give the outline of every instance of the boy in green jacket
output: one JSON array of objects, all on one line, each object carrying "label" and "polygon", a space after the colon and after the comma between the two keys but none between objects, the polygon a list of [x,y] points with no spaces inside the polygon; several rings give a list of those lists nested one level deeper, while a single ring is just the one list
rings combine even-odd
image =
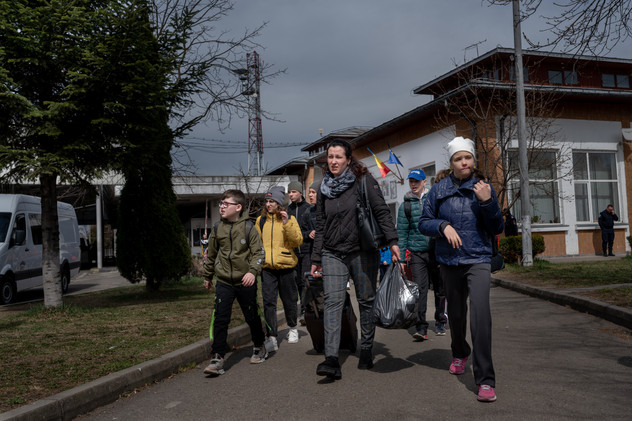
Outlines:
[{"label": "boy in green jacket", "polygon": [[213,288],[212,279],[216,278],[215,304],[211,321],[212,357],[210,363],[204,370],[205,374],[217,376],[224,373],[223,364],[227,346],[227,334],[230,321],[233,303],[236,298],[242,310],[246,322],[249,326],[254,348],[250,363],[257,364],[265,361],[268,355],[263,344],[265,337],[257,305],[257,288],[256,277],[260,274],[264,260],[264,252],[261,239],[256,229],[252,229],[253,225],[243,213],[245,202],[245,194],[239,190],[226,190],[219,204],[221,219],[212,229],[207,252],[207,258],[204,263],[204,286],[208,291]]}]

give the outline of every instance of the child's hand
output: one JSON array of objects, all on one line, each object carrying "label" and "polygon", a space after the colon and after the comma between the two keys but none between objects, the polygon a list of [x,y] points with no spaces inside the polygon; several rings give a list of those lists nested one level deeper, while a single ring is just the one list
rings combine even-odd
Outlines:
[{"label": "child's hand", "polygon": [[491,199],[491,188],[489,184],[483,181],[478,181],[474,186],[474,192],[476,196],[479,201],[484,202],[490,199]]},{"label": "child's hand", "polygon": [[212,281],[206,280],[204,282],[204,286],[208,291],[212,290],[213,286]]},{"label": "child's hand", "polygon": [[444,230],[444,235],[452,247],[457,249],[461,247],[462,243],[461,239],[457,232],[456,231],[451,225],[447,225]]},{"label": "child's hand", "polygon": [[247,287],[252,286],[255,282],[255,276],[251,273],[249,272],[245,274],[242,279],[242,285]]}]

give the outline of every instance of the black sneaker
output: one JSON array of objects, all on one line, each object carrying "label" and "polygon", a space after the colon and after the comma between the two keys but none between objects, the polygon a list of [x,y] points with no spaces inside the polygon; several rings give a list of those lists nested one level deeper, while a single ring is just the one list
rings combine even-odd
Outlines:
[{"label": "black sneaker", "polygon": [[412,336],[416,341],[421,341],[428,340],[427,330],[422,329],[414,333]]},{"label": "black sneaker", "polygon": [[321,363],[317,366],[317,375],[324,376],[333,379],[338,380],[336,379],[341,379],[341,370],[338,358],[336,357],[326,357],[325,361]]},{"label": "black sneaker", "polygon": [[358,369],[369,369],[373,368],[374,365],[373,360],[372,351],[369,347],[365,349],[361,349],[360,354],[358,366]]}]

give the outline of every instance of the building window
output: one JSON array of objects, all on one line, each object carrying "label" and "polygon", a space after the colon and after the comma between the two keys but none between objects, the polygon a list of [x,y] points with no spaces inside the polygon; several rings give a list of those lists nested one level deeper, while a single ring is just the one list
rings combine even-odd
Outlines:
[{"label": "building window", "polygon": [[[528,83],[530,82],[529,73],[529,69],[526,65],[524,68],[523,66],[523,82]],[[510,66],[509,69],[509,73],[510,81],[515,82],[516,80],[515,70],[515,66]]]},{"label": "building window", "polygon": [[484,79],[495,80],[499,81],[500,79],[501,81],[501,70],[497,68],[495,68],[491,70],[484,71],[483,76]]},{"label": "building window", "polygon": [[548,75],[549,83],[553,84],[568,85],[578,85],[578,77],[576,71],[564,70],[549,70]]},{"label": "building window", "polygon": [[577,221],[597,221],[600,212],[605,209],[608,204],[613,204],[616,210],[619,202],[617,186],[618,186],[615,154],[604,152],[573,152],[573,172],[575,189],[575,201]]},{"label": "building window", "polygon": [[[29,214],[29,223],[31,230],[31,235],[34,245],[42,245],[42,231],[41,214]],[[61,236],[61,231],[60,234]]]},{"label": "building window", "polygon": [[627,75],[602,73],[602,86],[609,88],[616,88],[629,89],[630,85],[629,76]]},{"label": "building window", "polygon": [[[552,151],[537,151],[529,152],[529,193],[531,205],[531,219],[533,224],[560,223],[560,208],[559,203],[560,199],[557,173],[556,152]],[[519,196],[514,206],[514,213],[517,219],[521,220],[520,180],[517,176],[515,179],[509,182],[509,191],[510,197],[514,197]],[[518,162],[519,160],[518,151],[513,150],[508,152],[508,166],[510,174],[519,174]]]},{"label": "building window", "polygon": [[432,165],[427,165],[420,168],[424,171],[426,175],[427,184],[426,182],[426,188],[429,189],[431,188],[435,181],[436,175],[436,168],[435,164],[430,164]]}]

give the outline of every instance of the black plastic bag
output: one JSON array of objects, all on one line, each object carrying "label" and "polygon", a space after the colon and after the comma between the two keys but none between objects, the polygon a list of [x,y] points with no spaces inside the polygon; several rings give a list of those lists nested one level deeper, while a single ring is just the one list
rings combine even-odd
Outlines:
[{"label": "black plastic bag", "polygon": [[419,290],[417,284],[409,280],[403,275],[398,262],[391,264],[387,270],[376,294],[371,315],[373,323],[377,326],[388,329],[406,329],[415,325],[418,321],[417,311],[419,296]]}]

